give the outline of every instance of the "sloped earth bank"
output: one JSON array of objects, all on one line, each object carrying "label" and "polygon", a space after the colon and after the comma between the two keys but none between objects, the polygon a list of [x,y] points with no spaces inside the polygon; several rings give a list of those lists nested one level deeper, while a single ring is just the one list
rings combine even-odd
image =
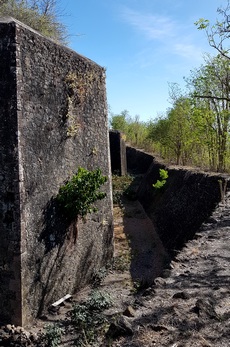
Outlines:
[{"label": "sloped earth bank", "polygon": [[[90,346],[132,347],[150,346],[165,347],[194,347],[199,346],[230,347],[230,270],[229,266],[230,254],[230,196],[228,192],[224,203],[220,204],[213,214],[196,234],[194,239],[188,242],[171,263],[151,223],[138,202],[124,201],[124,210],[114,207],[115,223],[115,265],[98,289],[110,293],[114,303],[113,307],[104,312],[111,323],[109,330],[109,336],[100,338],[100,345],[95,341]],[[2,327],[0,346],[40,346],[36,341],[36,335],[45,323],[55,322],[59,324],[66,330],[60,346],[76,346],[74,331],[68,328],[68,313],[71,309],[73,303],[84,300],[91,289],[87,288],[72,299],[72,303],[67,303],[59,308],[58,312],[51,313],[36,322],[29,332],[21,331],[11,326]],[[14,342],[10,343],[12,334],[15,340],[28,341],[24,343]],[[27,333],[28,339],[23,338]],[[86,342],[83,346],[89,346]]]}]

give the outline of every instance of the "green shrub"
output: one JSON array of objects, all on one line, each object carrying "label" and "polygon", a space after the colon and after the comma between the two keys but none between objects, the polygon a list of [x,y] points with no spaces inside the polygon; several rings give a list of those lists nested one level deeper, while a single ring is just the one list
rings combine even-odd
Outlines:
[{"label": "green shrub", "polygon": [[95,291],[92,292],[88,302],[88,306],[90,310],[102,311],[103,310],[108,308],[112,305],[112,301],[109,293],[104,292],[95,290]]},{"label": "green shrub", "polygon": [[113,269],[119,272],[124,272],[129,270],[130,268],[131,257],[130,252],[126,252],[128,253],[125,253],[115,256],[114,259]]},{"label": "green shrub", "polygon": [[105,331],[108,321],[102,311],[108,308],[112,305],[112,301],[110,296],[107,292],[93,291],[90,296],[88,300],[81,304],[75,304],[71,313],[71,322],[75,329],[77,335],[76,346],[97,345],[97,340],[101,337],[99,336],[104,336]]},{"label": "green shrub", "polygon": [[108,271],[109,270],[105,267],[100,268],[98,271],[96,271],[94,272],[92,278],[92,283],[93,287],[96,287],[100,286],[103,281],[107,275]]},{"label": "green shrub", "polygon": [[129,176],[130,175],[122,176],[113,175],[112,178],[113,198],[113,203],[117,205],[122,205],[121,201],[123,196],[128,197],[132,194],[132,192],[130,186],[131,185],[133,181],[133,177]]},{"label": "green shrub", "polygon": [[83,218],[89,213],[98,211],[94,204],[95,201],[103,199],[106,195],[106,193],[99,191],[100,187],[107,181],[107,177],[102,175],[101,170],[97,169],[93,171],[89,171],[81,167],[78,170],[77,174],[72,177],[66,184],[60,187],[59,192],[57,198],[60,203],[63,207],[65,211],[67,216],[72,220],[78,218],[79,216]]},{"label": "green shrub", "polygon": [[162,188],[165,184],[168,177],[168,171],[163,169],[159,169],[159,173],[161,180],[156,180],[158,181],[154,184],[153,185],[154,188],[158,189]]},{"label": "green shrub", "polygon": [[45,326],[45,332],[43,336],[43,340],[45,344],[46,347],[58,347],[61,342],[61,337],[64,331],[63,329],[54,324],[49,324]]}]

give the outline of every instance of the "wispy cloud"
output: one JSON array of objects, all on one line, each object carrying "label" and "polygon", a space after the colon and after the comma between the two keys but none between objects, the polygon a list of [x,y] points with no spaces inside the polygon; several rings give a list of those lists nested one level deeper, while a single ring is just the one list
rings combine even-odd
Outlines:
[{"label": "wispy cloud", "polygon": [[131,25],[140,32],[144,34],[147,39],[152,40],[156,39],[161,40],[174,35],[175,23],[170,18],[158,15],[148,14],[144,14],[125,7],[122,11],[122,17],[127,23]]},{"label": "wispy cloud", "polygon": [[[180,23],[168,16],[162,16],[157,14],[145,13],[141,12],[125,7],[124,6],[121,13],[122,19],[146,38],[147,40],[158,41],[158,45],[152,45],[152,50],[148,44],[149,56],[146,55],[146,65],[149,65],[150,61],[149,57],[154,55],[155,59],[157,55],[167,54],[174,55],[180,58],[185,59],[188,61],[201,62],[203,53],[202,47],[194,43],[193,37],[191,34],[191,27],[188,23],[184,24]],[[142,67],[143,65],[143,59],[142,61]]]},{"label": "wispy cloud", "polygon": [[179,43],[175,42],[172,46],[172,53],[173,53],[180,56],[181,57],[191,60],[195,62],[202,62],[203,58],[203,51],[201,48],[194,44]]}]

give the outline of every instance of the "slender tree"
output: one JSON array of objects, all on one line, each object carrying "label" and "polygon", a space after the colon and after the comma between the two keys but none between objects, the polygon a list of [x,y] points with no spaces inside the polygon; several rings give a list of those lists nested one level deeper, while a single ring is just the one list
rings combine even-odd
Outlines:
[{"label": "slender tree", "polygon": [[206,60],[206,64],[202,66],[198,69],[193,71],[189,79],[187,79],[188,85],[193,89],[192,95],[199,102],[203,101],[203,106],[205,102],[207,112],[204,114],[208,115],[207,121],[211,135],[215,131],[216,138],[217,154],[218,155],[217,162],[218,162],[217,169],[219,171],[225,171],[229,135],[230,121],[230,70],[229,59],[222,55],[219,55],[213,58],[209,57]]},{"label": "slender tree", "polygon": [[161,116],[154,120],[149,122],[147,130],[148,130],[148,137],[147,135],[148,140],[152,142],[154,151],[158,154],[163,158],[170,159],[172,158],[172,152],[170,146],[169,133],[170,127],[170,123],[167,117],[168,116]]}]

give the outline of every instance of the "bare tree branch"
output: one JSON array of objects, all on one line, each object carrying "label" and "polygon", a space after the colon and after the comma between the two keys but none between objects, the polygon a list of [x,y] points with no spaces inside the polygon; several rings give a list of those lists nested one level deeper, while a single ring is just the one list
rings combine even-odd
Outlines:
[{"label": "bare tree branch", "polygon": [[221,100],[219,101],[223,100],[229,102],[230,102],[230,98],[226,97],[221,97],[209,95],[200,95],[194,94],[195,99],[196,98],[206,99]]}]

